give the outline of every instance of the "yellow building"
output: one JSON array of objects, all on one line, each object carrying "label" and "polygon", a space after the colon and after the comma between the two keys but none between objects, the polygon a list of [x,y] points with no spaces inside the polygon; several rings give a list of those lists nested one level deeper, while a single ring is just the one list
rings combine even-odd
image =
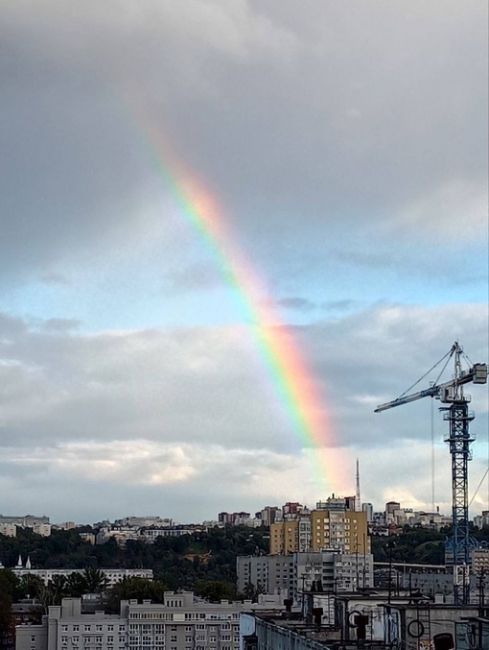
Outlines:
[{"label": "yellow building", "polygon": [[337,549],[346,554],[359,554],[370,553],[370,539],[368,533],[368,528],[366,512],[343,510],[332,510],[321,509],[311,511],[311,542],[312,550],[317,551],[324,549]]},{"label": "yellow building", "polygon": [[299,521],[297,519],[293,520],[273,523],[270,527],[270,555],[285,555],[290,554],[299,550]]},{"label": "yellow building", "polygon": [[270,555],[285,555],[300,551],[306,551],[337,550],[345,554],[368,554],[372,551],[368,530],[367,513],[363,511],[356,511],[347,509],[344,499],[336,499],[318,504],[318,507],[309,514],[302,514],[296,518],[274,523],[270,525]]}]

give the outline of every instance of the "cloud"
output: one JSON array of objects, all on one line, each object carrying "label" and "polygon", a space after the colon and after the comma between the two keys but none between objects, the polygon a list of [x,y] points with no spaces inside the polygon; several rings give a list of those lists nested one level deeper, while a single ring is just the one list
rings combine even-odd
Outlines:
[{"label": "cloud", "polygon": [[[379,415],[372,413],[374,404],[398,395],[459,338],[473,359],[487,359],[487,314],[473,283],[484,284],[488,241],[479,232],[487,215],[487,6],[453,0],[319,3],[267,0],[148,2],[138,4],[115,0],[71,6],[61,0],[7,3],[2,13],[2,117],[0,144],[6,163],[0,175],[2,302],[7,313],[0,315],[0,444],[5,451],[0,489],[13,495],[12,507],[28,511],[32,504],[52,503],[53,511],[66,512],[85,494],[77,513],[88,513],[102,492],[114,510],[167,503],[191,516],[209,516],[224,498],[231,509],[241,499],[251,508],[260,498],[280,499],[289,488],[312,498],[310,450],[298,434],[277,385],[245,326],[187,327],[188,323],[210,322],[221,309],[220,278],[208,259],[215,242],[200,231],[182,192],[183,181],[199,177],[218,206],[210,231],[228,236],[270,290],[289,314],[308,322],[291,329],[317,380],[317,389],[335,430],[324,450],[332,467],[365,455],[366,493],[378,501],[397,489],[414,502],[423,501],[428,463],[423,465],[430,403],[420,402]],[[474,387],[475,427],[487,426],[486,394]],[[399,458],[415,468],[416,487],[399,483]],[[384,492],[377,484],[379,449],[386,455]],[[131,491],[121,488],[123,474],[132,476]],[[174,327],[147,327],[162,322],[162,313]],[[232,245],[217,253],[232,258]]]},{"label": "cloud", "polygon": [[347,264],[362,268],[362,267],[376,269],[389,267],[394,268],[399,266],[399,260],[391,253],[372,251],[340,250],[337,254],[338,259]]},{"label": "cloud", "polygon": [[420,238],[427,237],[451,241],[470,240],[474,241],[481,237],[484,232],[487,236],[487,229],[489,221],[489,186],[476,183],[471,179],[459,178],[435,188],[432,192],[417,198],[410,204],[405,206],[398,215],[391,219],[385,227],[389,230],[400,229],[409,236],[419,232]]},{"label": "cloud", "polygon": [[261,236],[264,256],[274,246],[279,228],[282,240],[296,243],[304,231],[322,234],[311,239],[319,250],[341,227],[367,229],[366,237],[402,230],[410,239],[414,227],[432,241],[449,234],[453,241],[463,218],[463,237],[476,239],[487,191],[486,7],[482,3],[411,2],[408,10],[383,0],[373,7],[350,2],[309,4],[307,8],[285,1],[277,12],[276,2],[207,2],[189,0],[173,3],[150,0],[136,10],[120,0],[79,4],[73,12],[58,0],[47,0],[41,12],[31,0],[8,3],[3,12],[2,76],[4,123],[1,145],[8,163],[0,176],[3,222],[0,255],[8,278],[61,272],[68,259],[82,265],[88,250],[97,249],[101,258],[130,251],[139,238],[166,242],[165,252],[173,251],[177,229],[172,218],[168,187],[159,169],[172,163],[148,136],[152,128],[172,141],[175,153],[219,195],[242,234],[256,245]]},{"label": "cloud", "polygon": [[340,300],[328,301],[321,303],[321,308],[327,311],[337,311],[341,312],[346,311],[354,307],[357,303],[356,301],[348,299],[342,299]]},{"label": "cloud", "polygon": [[293,296],[289,297],[285,297],[278,300],[278,305],[290,310],[302,312],[309,312],[314,310],[316,306],[313,302],[305,298]]},{"label": "cloud", "polygon": [[165,290],[171,292],[206,290],[215,288],[223,285],[223,278],[215,264],[201,262],[192,264],[184,268],[166,273],[163,281]]},{"label": "cloud", "polygon": [[62,332],[77,329],[82,323],[78,320],[74,319],[54,318],[50,318],[43,323],[43,328],[48,331]]},{"label": "cloud", "polygon": [[[96,483],[109,495],[128,481],[142,491],[171,488],[176,510],[189,498],[190,492],[211,491],[203,509],[216,507],[223,494],[238,507],[238,500],[258,508],[264,498],[280,500],[288,490],[311,501],[324,488],[314,474],[314,451],[304,447],[256,353],[245,328],[228,327],[106,332],[88,335],[75,331],[32,329],[16,319],[0,318],[1,436],[4,480],[12,487],[12,475],[23,477],[23,490],[34,498],[39,480],[43,483],[42,496],[49,500],[65,472],[73,484]],[[461,339],[472,360],[486,360],[487,311],[481,306],[471,305],[428,308],[384,305],[295,329],[295,335],[315,374],[336,435],[320,454],[329,489],[349,491],[355,457],[362,457],[365,492],[377,501],[403,488],[406,501],[426,501],[430,454],[424,455],[430,438],[430,402],[424,400],[380,414],[372,413],[376,404],[396,397],[448,350],[454,339]],[[472,391],[477,418],[474,431],[487,428],[487,393],[476,386]],[[409,470],[410,482],[399,478],[399,458]],[[435,417],[437,436],[442,434],[444,423]],[[382,481],[376,480],[378,463],[383,464]],[[22,505],[11,488],[13,504]],[[69,507],[56,500],[58,510]],[[340,465],[346,477],[338,480]],[[42,467],[50,469],[44,480]],[[412,482],[415,470],[421,477]],[[156,504],[156,491],[150,501]]]},{"label": "cloud", "polygon": [[48,271],[41,274],[40,279],[42,283],[49,285],[68,286],[71,284],[68,278],[62,274],[53,271],[51,272]]}]

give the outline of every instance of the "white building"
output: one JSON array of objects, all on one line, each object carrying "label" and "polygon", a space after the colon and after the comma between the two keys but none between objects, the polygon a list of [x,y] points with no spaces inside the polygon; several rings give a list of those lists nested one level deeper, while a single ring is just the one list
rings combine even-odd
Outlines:
[{"label": "white building", "polygon": [[311,525],[311,520],[310,516],[299,516],[298,531],[298,545],[299,551],[308,551],[311,547],[312,532]]},{"label": "white building", "polygon": [[150,602],[122,601],[120,615],[110,616],[100,612],[93,614],[81,614],[81,599],[63,599],[61,606],[50,607],[48,616],[44,618],[42,625],[21,625],[16,628],[16,650],[105,650],[201,650],[239,650],[239,619],[242,612],[281,612],[283,608],[276,598],[264,597],[258,603],[221,601],[215,605],[198,599],[190,592],[165,592],[163,604],[154,604]]},{"label": "white building", "polygon": [[118,526],[122,526],[138,528],[145,527],[156,527],[160,528],[165,527],[170,527],[174,525],[172,518],[163,518],[159,516],[130,516],[115,521],[114,524]]},{"label": "white building", "polygon": [[16,537],[16,530],[17,528],[16,524],[12,523],[0,522],[0,534],[1,534],[8,537]]},{"label": "white building", "polygon": [[367,518],[367,523],[372,523],[373,519],[373,504],[369,502],[366,502],[362,503],[362,511],[366,512]]},{"label": "white building", "polygon": [[[141,529],[139,532],[139,538],[147,542],[152,543],[159,537],[178,537],[186,535],[192,535],[197,532],[197,528],[171,527],[164,528],[151,528]],[[199,532],[203,530],[198,528]]]},{"label": "white building", "polygon": [[98,532],[96,536],[96,544],[104,544],[112,538],[116,541],[119,546],[124,547],[128,540],[139,540],[139,533],[138,529],[125,527],[102,527]]},{"label": "white building", "polygon": [[[11,570],[19,578],[28,575],[33,575],[39,577],[46,585],[56,576],[62,576],[66,577],[73,573],[78,573],[83,574],[83,569],[34,569],[30,567],[30,562],[28,558],[25,566],[19,565]],[[153,569],[109,569],[100,569],[107,579],[107,586],[112,586],[126,578],[136,577],[151,580],[153,579]]]},{"label": "white building", "polygon": [[[8,516],[0,515],[0,526],[5,525],[16,526],[22,528],[31,528],[33,532],[44,537],[50,536],[51,532],[51,525],[47,516],[35,516],[31,515],[17,516]],[[14,534],[9,536],[15,536]]]}]

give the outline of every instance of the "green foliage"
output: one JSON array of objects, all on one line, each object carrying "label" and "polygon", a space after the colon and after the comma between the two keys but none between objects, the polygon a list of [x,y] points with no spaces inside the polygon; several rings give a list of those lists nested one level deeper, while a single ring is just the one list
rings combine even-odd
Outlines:
[{"label": "green foliage", "polygon": [[11,617],[11,604],[17,592],[17,586],[18,582],[16,576],[10,571],[3,568],[0,572],[0,638],[6,633],[10,623]]},{"label": "green foliage", "polygon": [[393,562],[398,562],[436,564],[444,564],[444,543],[448,533],[424,528],[414,528],[406,527],[400,536],[382,537],[372,537],[372,550],[375,561],[385,562],[389,561],[390,554]]},{"label": "green foliage", "polygon": [[164,602],[164,593],[167,588],[165,584],[161,581],[151,581],[146,579],[135,577],[126,577],[120,582],[107,590],[104,599],[106,610],[114,613],[118,613],[121,600],[136,599],[140,601],[144,599],[150,599],[156,603],[160,603]]},{"label": "green foliage", "polygon": [[231,600],[236,599],[236,589],[234,583],[221,580],[208,580],[198,579],[194,587],[196,594],[212,602],[218,602],[224,599]]},{"label": "green foliage", "polygon": [[[160,537],[152,544],[134,540],[128,541],[125,548],[119,547],[113,538],[104,544],[92,546],[81,539],[77,530],[54,530],[49,538],[40,537],[29,530],[18,529],[17,538],[10,538],[0,535],[0,555],[8,565],[15,566],[19,554],[25,559],[29,554],[33,566],[37,568],[63,568],[84,569],[83,580],[76,573],[68,577],[65,584],[57,583],[50,585],[47,591],[43,591],[40,585],[35,583],[32,576],[22,585],[21,594],[39,597],[41,592],[46,603],[67,595],[78,596],[87,591],[102,591],[103,587],[93,571],[105,568],[151,568],[154,572],[155,579],[163,583],[167,589],[194,589],[199,583],[202,593],[218,599],[233,597],[236,578],[236,556],[268,552],[268,528],[252,529],[246,527],[212,528],[207,532],[177,537]],[[217,583],[212,588],[205,583]],[[84,531],[91,531],[85,527]]]},{"label": "green foliage", "polygon": [[84,571],[82,577],[85,584],[85,592],[92,593],[98,593],[103,592],[107,584],[107,580],[105,574],[97,568],[91,567],[87,567]]},{"label": "green foliage", "polygon": [[18,582],[18,597],[23,598],[39,598],[42,590],[44,588],[44,584],[41,578],[37,576],[31,574],[27,574],[22,577]]}]

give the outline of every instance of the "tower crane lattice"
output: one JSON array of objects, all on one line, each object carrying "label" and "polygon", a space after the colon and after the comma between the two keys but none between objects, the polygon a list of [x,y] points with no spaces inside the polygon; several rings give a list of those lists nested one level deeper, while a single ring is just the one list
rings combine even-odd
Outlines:
[{"label": "tower crane lattice", "polygon": [[[379,412],[426,397],[433,397],[448,406],[439,407],[444,413],[444,418],[449,424],[449,433],[445,440],[449,445],[451,457],[452,483],[452,537],[448,546],[454,569],[454,598],[456,603],[467,603],[469,598],[469,581],[470,549],[468,510],[468,462],[471,458],[470,444],[473,440],[469,432],[469,424],[474,418],[474,414],[467,408],[471,396],[464,394],[463,386],[468,383],[483,384],[487,382],[487,365],[483,363],[472,364],[457,341],[448,352],[430,370],[398,398],[378,406],[374,412]],[[436,380],[429,388],[413,393],[407,393],[443,362],[445,362]],[[451,358],[454,363],[454,377],[449,381],[438,383]],[[462,370],[462,359],[466,360],[469,366],[467,370]]]}]

